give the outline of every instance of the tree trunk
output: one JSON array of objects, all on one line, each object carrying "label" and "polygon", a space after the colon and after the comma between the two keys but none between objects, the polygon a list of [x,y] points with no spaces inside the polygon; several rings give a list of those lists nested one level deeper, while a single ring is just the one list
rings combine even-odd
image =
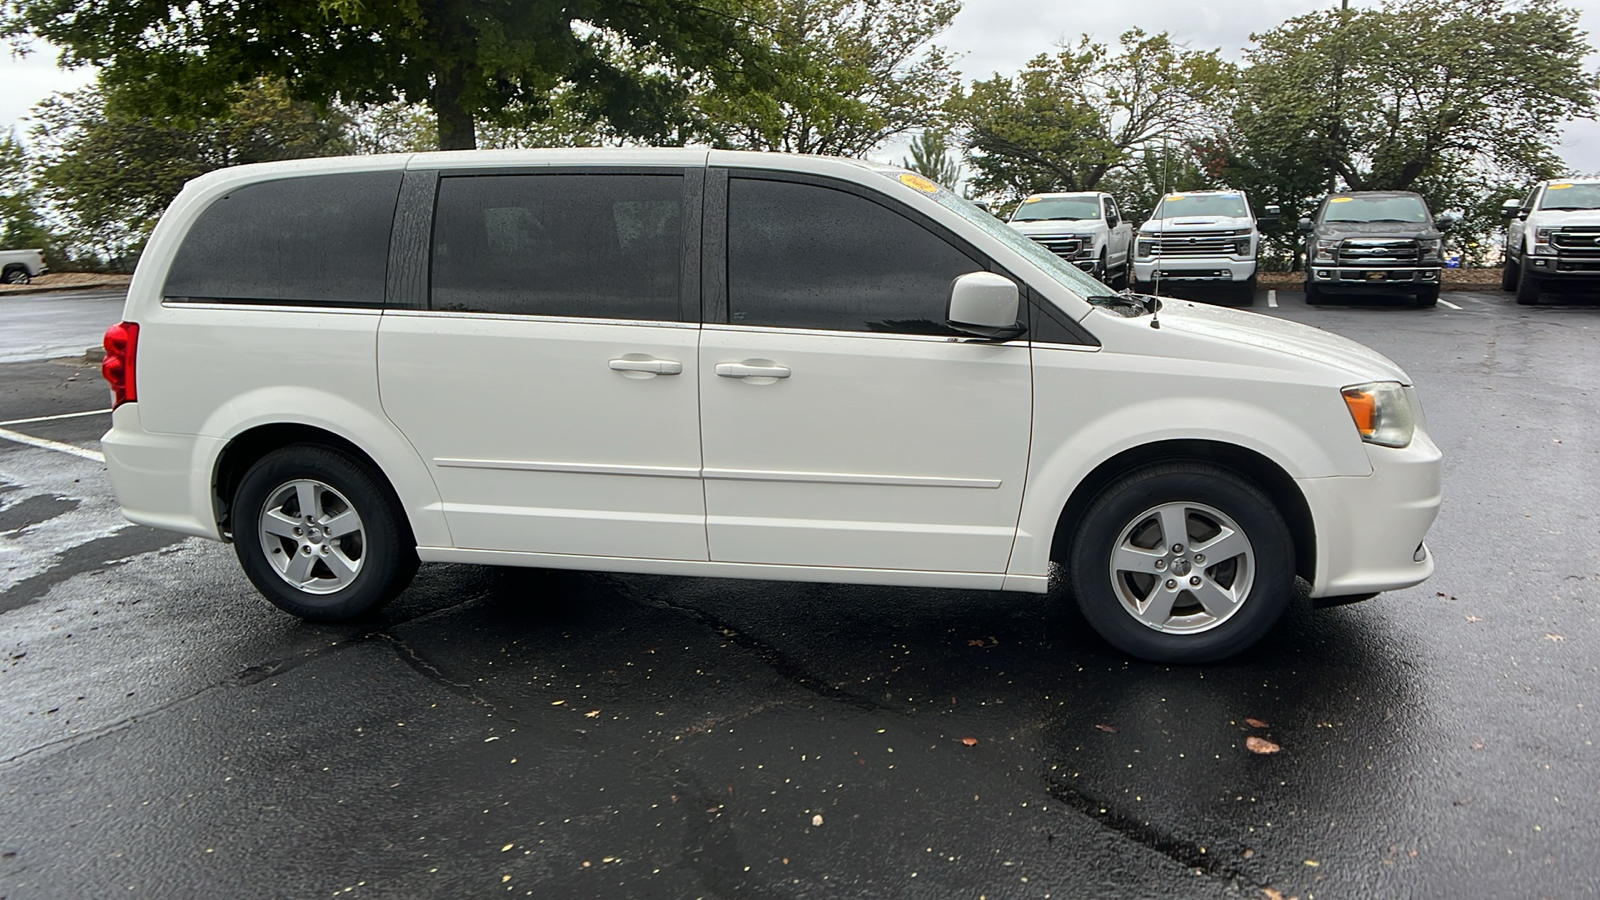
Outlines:
[{"label": "tree trunk", "polygon": [[471,111],[463,107],[462,100],[466,78],[465,65],[457,64],[438,71],[432,106],[436,116],[440,150],[467,150],[476,149],[475,119]]}]

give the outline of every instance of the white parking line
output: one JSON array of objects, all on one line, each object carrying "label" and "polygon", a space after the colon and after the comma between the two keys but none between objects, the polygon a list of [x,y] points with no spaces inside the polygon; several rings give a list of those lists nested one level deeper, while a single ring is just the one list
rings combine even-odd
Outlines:
[{"label": "white parking line", "polygon": [[34,423],[89,416],[107,414],[112,413],[111,409],[96,410],[20,419],[0,422],[0,427]]},{"label": "white parking line", "polygon": [[31,436],[3,429],[0,429],[0,440],[5,440],[47,450],[64,453],[103,464],[105,460],[102,453],[66,443]]},{"label": "white parking line", "polygon": [[1268,291],[1267,301],[1269,308],[1277,308],[1279,305],[1277,299],[1277,292],[1274,288]]},{"label": "white parking line", "polygon": [[1459,311],[1463,308],[1447,300],[1441,298],[1438,302],[1439,304],[1451,309]]}]

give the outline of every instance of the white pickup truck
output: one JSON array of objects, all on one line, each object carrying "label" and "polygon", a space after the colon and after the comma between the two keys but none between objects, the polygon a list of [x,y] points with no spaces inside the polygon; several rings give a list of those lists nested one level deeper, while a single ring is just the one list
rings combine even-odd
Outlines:
[{"label": "white pickup truck", "polygon": [[1507,200],[1502,213],[1508,219],[1502,289],[1514,292],[1519,305],[1535,305],[1543,291],[1558,286],[1591,290],[1600,289],[1600,178],[1556,180],[1538,183],[1524,201]]},{"label": "white pickup truck", "polygon": [[1255,297],[1259,225],[1269,226],[1277,222],[1280,208],[1268,205],[1259,219],[1253,214],[1244,192],[1223,190],[1170,193],[1164,196],[1153,211],[1150,219],[1141,225],[1137,237],[1133,270],[1138,292],[1155,293],[1163,282],[1206,283],[1235,288],[1239,300],[1248,303]]},{"label": "white pickup truck", "polygon": [[9,284],[26,284],[33,278],[48,271],[42,251],[37,249],[0,251],[0,283]]},{"label": "white pickup truck", "polygon": [[1126,287],[1131,271],[1132,226],[1122,218],[1115,200],[1105,192],[1037,193],[1024,199],[1009,219],[1011,227],[1114,288]]}]

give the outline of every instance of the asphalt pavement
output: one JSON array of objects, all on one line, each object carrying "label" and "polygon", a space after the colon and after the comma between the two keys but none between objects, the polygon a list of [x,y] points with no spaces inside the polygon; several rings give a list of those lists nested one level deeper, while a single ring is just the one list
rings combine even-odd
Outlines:
[{"label": "asphalt pavement", "polygon": [[[273,610],[252,591],[226,546],[123,524],[95,450],[108,421],[105,386],[81,359],[0,365],[0,899],[106,896],[373,897],[1375,897],[1585,897],[1600,893],[1600,759],[1594,746],[1600,679],[1600,306],[1567,299],[1525,309],[1498,293],[1449,293],[1435,310],[1382,300],[1310,309],[1298,292],[1261,293],[1253,308],[1351,336],[1391,356],[1414,376],[1445,460],[1445,506],[1429,540],[1439,571],[1423,586],[1320,612],[1302,602],[1256,649],[1220,665],[1168,668],[1125,659],[1097,639],[1064,596],[852,587],[427,565],[403,597],[361,626],[308,626]],[[18,298],[0,300],[0,352],[53,341],[7,318]],[[103,330],[121,307],[88,299],[81,313]],[[1278,745],[1279,753],[1250,753],[1250,736]]]},{"label": "asphalt pavement", "polygon": [[106,328],[120,320],[126,290],[89,290],[13,295],[0,293],[0,351],[0,363],[30,361],[82,355],[87,348],[100,346]]}]

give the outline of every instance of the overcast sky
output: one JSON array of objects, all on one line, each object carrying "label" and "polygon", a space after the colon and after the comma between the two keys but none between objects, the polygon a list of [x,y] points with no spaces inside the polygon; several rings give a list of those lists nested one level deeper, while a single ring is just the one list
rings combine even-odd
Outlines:
[{"label": "overcast sky", "polygon": [[[1137,26],[1151,32],[1167,31],[1193,49],[1220,48],[1230,59],[1238,59],[1252,32],[1267,30],[1290,17],[1321,7],[1332,7],[1337,0],[1209,0],[1092,0],[966,0],[965,7],[939,42],[962,56],[958,66],[969,80],[998,72],[1013,73],[1032,57],[1084,32],[1109,43],[1124,31]],[[25,130],[23,119],[33,105],[53,91],[74,89],[92,80],[92,72],[57,70],[53,50],[43,47],[25,59],[10,57],[0,64],[0,129],[9,125],[19,133]],[[1585,121],[1569,127],[1561,150],[1569,165],[1581,172],[1600,172],[1600,125]],[[1566,0],[1583,12],[1583,28],[1592,34],[1600,25],[1600,0]],[[1353,0],[1355,6],[1370,6],[1370,0]]]}]

